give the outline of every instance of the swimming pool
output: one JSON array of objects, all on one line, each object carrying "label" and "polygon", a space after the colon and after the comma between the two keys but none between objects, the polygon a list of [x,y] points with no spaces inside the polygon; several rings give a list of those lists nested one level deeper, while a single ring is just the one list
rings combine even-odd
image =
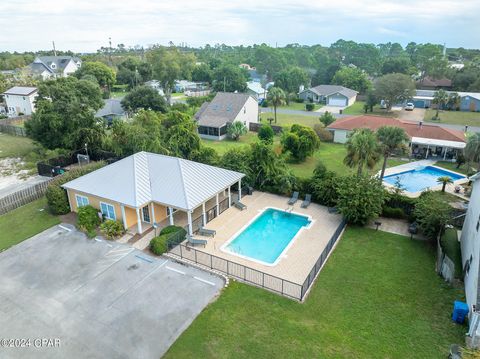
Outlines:
[{"label": "swimming pool", "polygon": [[466,177],[434,166],[423,166],[414,169],[390,175],[384,177],[383,181],[389,184],[395,185],[398,177],[400,183],[407,192],[420,192],[428,188],[440,185],[437,181],[438,177],[447,176],[455,181]]},{"label": "swimming pool", "polygon": [[267,208],[258,215],[237,234],[229,241],[223,245],[221,249],[226,252],[267,265],[272,266],[276,264],[280,259],[282,254],[286,251],[300,231],[304,228],[308,228],[312,221],[309,217],[294,213],[290,213],[274,208]]}]

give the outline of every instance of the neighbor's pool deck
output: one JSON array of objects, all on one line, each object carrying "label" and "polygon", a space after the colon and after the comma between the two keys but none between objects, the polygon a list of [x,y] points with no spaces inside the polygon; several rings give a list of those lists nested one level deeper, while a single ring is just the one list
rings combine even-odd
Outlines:
[{"label": "neighbor's pool deck", "polygon": [[[437,161],[429,160],[420,160],[393,167],[387,168],[385,172],[385,176],[388,176],[407,171],[415,169],[419,167],[430,166],[440,169],[440,170],[449,172],[466,177],[455,181],[453,184],[447,185],[446,192],[456,195],[461,198],[465,198],[465,197],[454,192],[455,185],[459,185],[469,182],[468,178],[463,174],[440,167],[433,165]],[[413,192],[403,191],[402,195],[412,198],[416,198],[421,195],[422,191],[417,192]],[[442,186],[443,185],[439,184],[434,186],[430,187],[430,190],[435,191],[441,190]],[[389,189],[394,189],[395,187],[387,182],[383,181],[384,186]]]},{"label": "neighbor's pool deck", "polygon": [[220,249],[224,243],[230,240],[236,233],[256,216],[266,207],[274,207],[286,210],[288,198],[276,195],[256,191],[252,195],[243,197],[241,202],[248,206],[246,210],[241,211],[235,207],[231,207],[216,218],[207,224],[206,228],[217,230],[214,238],[197,236],[208,241],[206,247],[196,246],[196,249],[252,268],[295,283],[302,284],[332,236],[340,224],[342,217],[338,214],[329,213],[327,208],[313,203],[306,209],[300,208],[303,198],[298,200],[294,207],[293,212],[310,216],[312,217],[313,222],[309,229],[304,228],[275,266],[268,266],[224,252]]}]

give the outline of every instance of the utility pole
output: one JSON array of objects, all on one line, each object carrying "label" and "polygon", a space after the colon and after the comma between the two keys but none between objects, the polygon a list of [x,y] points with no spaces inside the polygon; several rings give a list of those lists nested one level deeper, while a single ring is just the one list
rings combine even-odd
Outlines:
[{"label": "utility pole", "polygon": [[226,76],[224,76],[224,80],[223,83],[224,81],[223,86],[224,84],[223,89],[225,93],[226,91]]},{"label": "utility pole", "polygon": [[111,66],[113,65],[112,60],[112,46],[111,37],[109,37],[109,61]]},{"label": "utility pole", "polygon": [[52,41],[53,47],[54,56],[56,57],[57,55],[56,50],[55,43],[56,42]]}]

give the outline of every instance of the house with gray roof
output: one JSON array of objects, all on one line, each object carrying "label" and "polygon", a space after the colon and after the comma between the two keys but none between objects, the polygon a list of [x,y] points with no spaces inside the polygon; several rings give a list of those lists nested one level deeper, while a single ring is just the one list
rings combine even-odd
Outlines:
[{"label": "house with gray roof", "polygon": [[249,129],[250,123],[258,123],[258,117],[259,113],[257,100],[248,94],[240,93],[232,93],[218,92],[211,102],[205,102],[200,108],[194,116],[198,124],[198,134],[203,138],[217,140],[223,140],[227,135],[227,129],[233,122],[240,121]]},{"label": "house with gray roof", "polygon": [[66,183],[62,187],[66,189],[71,211],[76,213],[79,207],[90,205],[99,210],[105,219],[120,221],[126,230],[141,235],[152,229],[153,225],[160,227],[177,224],[176,219],[182,213],[187,215],[187,230],[191,235],[208,222],[212,210],[217,216],[233,204],[231,186],[238,186],[238,200],[241,200],[241,180],[245,175],[241,173],[175,157],[146,152],[139,152],[121,160]]},{"label": "house with gray roof", "polygon": [[318,85],[320,86],[313,87],[306,89],[300,91],[298,96],[305,101],[309,101],[319,103],[323,103],[327,105],[332,106],[345,107],[350,106],[355,103],[358,92],[354,90],[342,86],[336,85]]},{"label": "house with gray roof", "polygon": [[126,112],[121,103],[121,99],[104,99],[104,106],[96,112],[95,117],[100,117],[104,119],[110,125],[114,119],[124,119],[128,117]]},{"label": "house with gray roof", "polygon": [[14,86],[6,91],[2,94],[5,100],[7,112],[8,117],[14,117],[22,115],[30,115],[35,112],[35,100],[38,94],[38,88],[34,87]]},{"label": "house with gray roof", "polygon": [[66,56],[37,56],[34,60],[28,67],[29,71],[35,76],[40,77],[44,80],[49,78],[60,77],[65,77],[73,73],[81,67],[81,61],[78,57]]}]

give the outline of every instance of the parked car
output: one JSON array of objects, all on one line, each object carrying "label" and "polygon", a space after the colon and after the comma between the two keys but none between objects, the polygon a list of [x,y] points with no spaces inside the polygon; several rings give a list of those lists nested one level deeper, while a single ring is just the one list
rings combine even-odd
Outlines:
[{"label": "parked car", "polygon": [[407,111],[413,111],[414,109],[414,104],[410,102],[406,104],[405,109]]}]

